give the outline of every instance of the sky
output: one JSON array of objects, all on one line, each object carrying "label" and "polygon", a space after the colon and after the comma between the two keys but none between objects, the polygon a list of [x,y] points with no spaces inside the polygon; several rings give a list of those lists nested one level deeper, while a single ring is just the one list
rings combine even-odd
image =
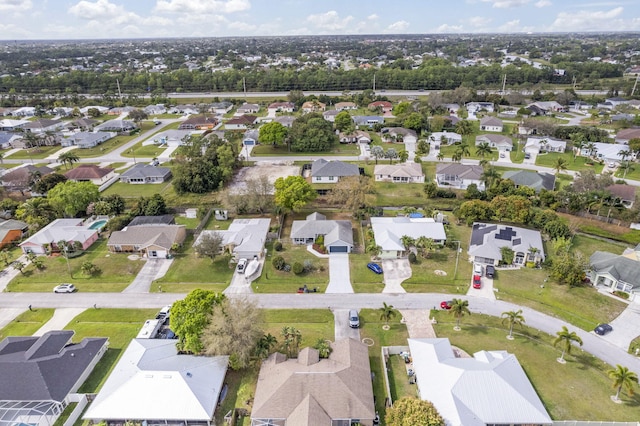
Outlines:
[{"label": "sky", "polygon": [[269,36],[343,34],[406,34],[473,33],[575,32],[640,31],[640,1],[634,0],[431,0],[0,0],[0,40],[47,39],[153,38],[164,37]]}]

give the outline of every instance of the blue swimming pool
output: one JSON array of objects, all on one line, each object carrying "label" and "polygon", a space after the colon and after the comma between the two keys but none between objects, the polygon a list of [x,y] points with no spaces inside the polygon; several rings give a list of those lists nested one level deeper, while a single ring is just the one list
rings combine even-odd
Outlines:
[{"label": "blue swimming pool", "polygon": [[102,229],[105,225],[107,221],[108,220],[100,220],[93,222],[89,227],[89,229],[96,230],[96,229],[98,230]]}]

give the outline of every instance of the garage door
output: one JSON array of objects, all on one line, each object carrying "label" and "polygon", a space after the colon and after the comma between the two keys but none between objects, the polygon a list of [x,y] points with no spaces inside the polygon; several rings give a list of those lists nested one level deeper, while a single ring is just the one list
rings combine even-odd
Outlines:
[{"label": "garage door", "polygon": [[332,253],[347,253],[348,251],[348,247],[344,246],[333,246],[329,248],[329,252]]}]

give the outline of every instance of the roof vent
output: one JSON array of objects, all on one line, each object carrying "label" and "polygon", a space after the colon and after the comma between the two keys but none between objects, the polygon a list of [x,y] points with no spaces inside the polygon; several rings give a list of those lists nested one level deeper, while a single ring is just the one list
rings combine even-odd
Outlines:
[{"label": "roof vent", "polygon": [[187,372],[186,375],[188,377],[192,377],[192,374],[189,372]]}]

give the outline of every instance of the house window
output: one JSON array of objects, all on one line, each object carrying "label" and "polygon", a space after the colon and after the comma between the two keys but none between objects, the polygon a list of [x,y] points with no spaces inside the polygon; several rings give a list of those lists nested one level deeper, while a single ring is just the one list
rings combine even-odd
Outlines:
[{"label": "house window", "polygon": [[336,178],[333,176],[329,176],[328,179],[330,181],[332,181]]}]

